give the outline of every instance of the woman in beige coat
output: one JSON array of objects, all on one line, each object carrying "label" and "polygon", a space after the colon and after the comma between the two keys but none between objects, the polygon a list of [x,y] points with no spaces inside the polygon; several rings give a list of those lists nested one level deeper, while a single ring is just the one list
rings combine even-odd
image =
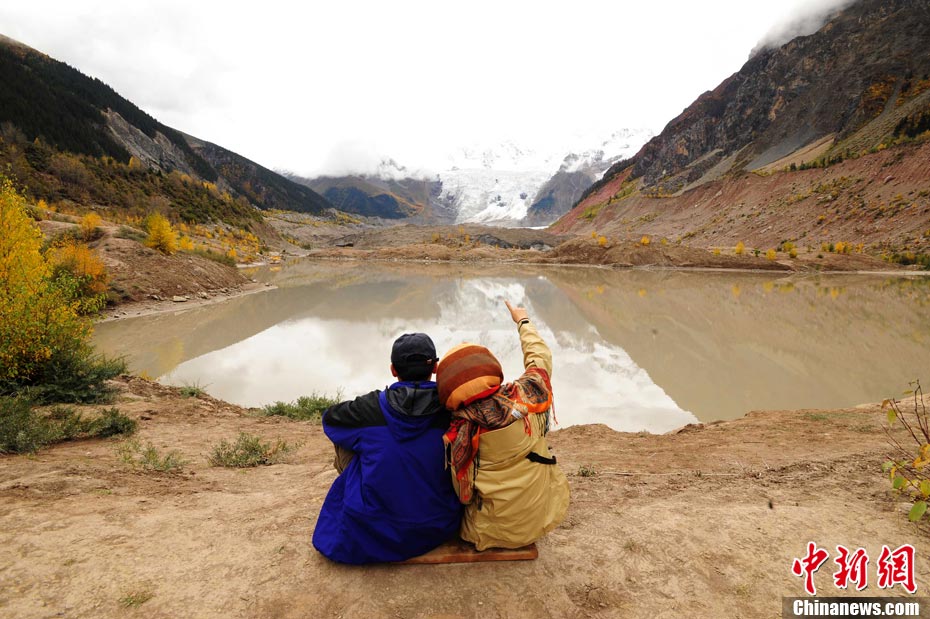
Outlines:
[{"label": "woman in beige coat", "polygon": [[517,548],[532,543],[556,527],[564,518],[569,500],[568,483],[546,443],[553,403],[551,383],[552,354],[523,309],[506,302],[518,330],[524,358],[525,373],[512,383],[504,383],[501,365],[489,350],[476,344],[465,343],[450,349],[436,368],[440,401],[452,412],[453,421],[444,439],[448,446],[453,482],[461,502],[466,505],[460,536],[482,550],[492,547]]}]

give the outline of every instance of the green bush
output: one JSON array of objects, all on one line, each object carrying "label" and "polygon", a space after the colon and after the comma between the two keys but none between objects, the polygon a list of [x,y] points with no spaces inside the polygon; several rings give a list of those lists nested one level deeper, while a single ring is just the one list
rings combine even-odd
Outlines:
[{"label": "green bush", "polygon": [[114,359],[94,354],[89,346],[82,346],[76,349],[57,351],[34,378],[28,382],[8,381],[0,380],[0,395],[22,395],[40,404],[59,403],[98,404],[110,402],[116,390],[105,382],[127,371],[126,361],[121,358]]},{"label": "green bush", "polygon": [[261,408],[261,414],[267,416],[283,416],[298,420],[312,421],[317,423],[321,421],[322,413],[328,408],[340,402],[342,398],[341,390],[336,392],[335,397],[330,397],[324,394],[319,394],[315,392],[308,396],[302,396],[293,402],[287,403],[279,401]]},{"label": "green bush", "polygon": [[32,402],[25,398],[0,398],[0,453],[32,453],[49,444],[70,440],[107,437],[119,434],[130,435],[136,431],[137,422],[113,408],[104,410],[97,417],[89,418],[69,407],[55,407],[46,414],[42,414],[35,409]]},{"label": "green bush", "polygon": [[131,468],[148,472],[174,473],[180,471],[187,462],[181,456],[180,452],[173,450],[163,455],[158,450],[153,444],[147,443],[143,446],[137,439],[130,439],[117,446],[116,452],[121,461]]},{"label": "green bush", "polygon": [[190,384],[185,384],[179,388],[180,394],[183,398],[199,397],[207,394],[206,389],[197,382]]},{"label": "green bush", "polygon": [[210,457],[210,464],[214,466],[233,467],[253,467],[261,465],[271,465],[282,461],[295,447],[281,440],[271,443],[262,441],[260,437],[241,432],[235,443],[231,444],[224,440],[215,447]]}]

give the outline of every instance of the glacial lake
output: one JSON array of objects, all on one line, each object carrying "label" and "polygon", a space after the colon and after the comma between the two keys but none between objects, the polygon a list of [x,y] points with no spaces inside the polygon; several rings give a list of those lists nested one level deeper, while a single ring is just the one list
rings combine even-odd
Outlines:
[{"label": "glacial lake", "polygon": [[403,332],[422,331],[431,335],[440,354],[463,340],[484,344],[499,357],[508,381],[523,372],[518,336],[502,300],[524,304],[554,355],[553,385],[558,426],[600,422],[620,431],[666,432],[689,423],[736,418],[751,410],[847,407],[900,394],[917,377],[930,387],[930,278],[848,275],[782,275],[747,273],[662,271],[528,266],[295,261],[286,265],[248,270],[249,276],[275,284],[274,288],[211,305],[98,324],[94,338],[101,352],[126,357],[132,370],[173,385],[198,384],[216,397],[251,408],[308,394],[341,392],[346,399],[390,383],[389,358],[392,341]]}]

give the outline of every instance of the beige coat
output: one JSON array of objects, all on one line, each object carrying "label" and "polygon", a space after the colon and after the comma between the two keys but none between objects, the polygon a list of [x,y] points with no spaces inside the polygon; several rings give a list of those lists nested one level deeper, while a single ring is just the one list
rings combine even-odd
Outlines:
[{"label": "beige coat", "polygon": [[[466,506],[461,527],[461,538],[474,544],[479,551],[492,547],[516,548],[530,544],[558,526],[565,516],[569,501],[569,489],[567,479],[557,464],[545,464],[529,460],[526,456],[532,451],[544,458],[552,458],[545,437],[546,414],[529,415],[531,434],[527,434],[523,423],[517,422],[502,428],[481,434],[479,440],[479,464],[475,480],[474,500]],[[519,328],[525,368],[538,367],[551,373],[552,363],[551,353],[532,324],[526,323]],[[453,484],[458,484],[453,471]]]}]

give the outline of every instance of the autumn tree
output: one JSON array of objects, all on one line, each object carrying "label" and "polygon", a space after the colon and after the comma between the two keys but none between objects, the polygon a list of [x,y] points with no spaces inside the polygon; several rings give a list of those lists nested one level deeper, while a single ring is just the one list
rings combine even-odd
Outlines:
[{"label": "autumn tree", "polygon": [[50,267],[53,280],[60,281],[66,278],[73,280],[69,285],[73,290],[80,314],[94,313],[102,309],[106,302],[107,276],[104,264],[97,253],[84,244],[71,241],[49,249],[46,256]]},{"label": "autumn tree", "polygon": [[80,227],[82,235],[85,241],[91,241],[97,236],[98,228],[101,222],[101,217],[95,213],[91,212],[83,216],[80,221]]},{"label": "autumn tree", "polygon": [[89,351],[86,342],[90,332],[90,323],[78,316],[78,304],[68,283],[52,280],[50,267],[41,253],[41,233],[29,216],[25,200],[16,191],[8,179],[0,178],[0,394],[15,392],[19,386],[28,385],[42,379],[59,359],[83,355]]},{"label": "autumn tree", "polygon": [[146,225],[148,236],[145,241],[145,245],[167,255],[174,254],[177,250],[177,234],[166,217],[158,213],[154,213],[147,218]]}]

